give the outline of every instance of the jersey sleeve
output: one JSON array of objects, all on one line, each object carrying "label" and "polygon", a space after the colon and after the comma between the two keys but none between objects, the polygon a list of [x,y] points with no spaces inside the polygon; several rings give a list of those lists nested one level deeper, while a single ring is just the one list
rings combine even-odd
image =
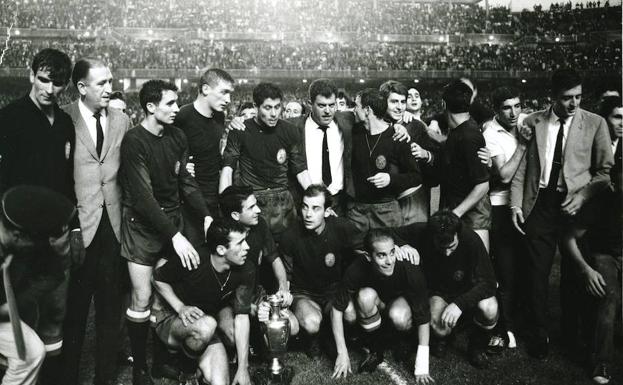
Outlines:
[{"label": "jersey sleeve", "polygon": [[166,263],[159,267],[154,270],[153,274],[154,280],[171,284],[183,280],[187,275],[189,271],[183,267],[179,258],[170,258]]},{"label": "jersey sleeve", "polygon": [[461,149],[463,152],[463,158],[466,163],[468,171],[468,179],[473,186],[489,181],[489,171],[487,165],[483,164],[478,157],[477,153],[479,149],[485,147],[485,140],[481,133],[475,133],[472,135],[466,136],[462,144]]},{"label": "jersey sleeve", "polygon": [[242,135],[244,134],[236,130],[231,130],[227,136],[227,140],[222,159],[223,159],[223,167],[230,167],[235,170],[237,166],[238,160],[240,156],[242,147]]},{"label": "jersey sleeve", "polygon": [[412,318],[414,325],[420,325],[430,322],[430,312],[426,279],[424,274],[420,268],[409,263],[405,263],[407,283],[407,299],[411,307],[412,313]]}]

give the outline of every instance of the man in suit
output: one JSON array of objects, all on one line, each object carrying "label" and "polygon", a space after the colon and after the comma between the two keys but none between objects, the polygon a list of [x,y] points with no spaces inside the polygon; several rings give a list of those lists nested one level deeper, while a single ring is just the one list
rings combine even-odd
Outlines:
[{"label": "man in suit", "polygon": [[[325,184],[333,197],[334,205],[334,210],[340,214],[344,213],[345,205],[345,194],[349,185],[351,176],[350,168],[352,127],[354,123],[354,115],[348,112],[336,112],[336,96],[338,92],[337,88],[333,82],[327,79],[317,79],[310,84],[309,91],[310,114],[287,120],[297,128],[302,141],[302,145],[306,158],[310,177],[313,184]],[[296,188],[293,192],[297,204],[301,202],[303,192],[299,185],[295,183],[290,184]]]},{"label": "man in suit", "polygon": [[[551,109],[535,112],[524,119],[524,125],[534,130],[534,135],[519,166],[511,186],[511,206],[513,223],[520,232],[525,234],[531,285],[530,297],[534,315],[533,338],[528,350],[531,355],[541,359],[547,356],[549,343],[547,326],[548,280],[562,225],[572,221],[585,202],[609,184],[609,171],[613,163],[613,158],[607,125],[603,118],[579,108],[582,97],[582,85],[580,76],[572,69],[560,69],[553,74],[551,84],[554,102]],[[563,271],[561,281],[565,279]]]},{"label": "man in suit", "polygon": [[85,58],[76,62],[72,74],[72,80],[80,95],[79,99],[63,108],[71,117],[75,127],[76,137],[76,148],[74,154],[74,176],[78,210],[86,253],[84,261],[74,261],[68,290],[67,313],[64,325],[65,341],[63,352],[64,384],[78,384],[79,363],[83,343],[88,312],[92,297],[95,296],[96,338],[95,369],[95,384],[110,384],[115,378],[116,349],[118,344],[121,314],[120,272],[121,264],[119,239],[121,216],[121,190],[116,178],[120,162],[120,145],[124,135],[131,125],[128,117],[120,110],[109,107],[113,78],[110,70],[101,60]]}]

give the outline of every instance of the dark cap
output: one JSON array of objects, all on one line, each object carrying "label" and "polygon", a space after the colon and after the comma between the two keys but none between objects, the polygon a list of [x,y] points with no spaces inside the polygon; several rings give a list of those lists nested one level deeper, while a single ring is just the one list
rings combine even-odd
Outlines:
[{"label": "dark cap", "polygon": [[69,223],[76,213],[76,208],[64,195],[46,188],[38,186],[21,185],[12,188],[5,192],[2,198],[2,214],[8,223],[19,230],[33,237],[41,237],[59,235]]}]

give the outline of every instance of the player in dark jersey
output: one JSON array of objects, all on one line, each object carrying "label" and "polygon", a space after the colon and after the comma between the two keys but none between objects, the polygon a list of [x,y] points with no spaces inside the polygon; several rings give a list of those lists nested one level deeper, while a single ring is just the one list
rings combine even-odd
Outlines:
[{"label": "player in dark jersey", "polygon": [[178,259],[174,258],[166,262],[154,271],[154,284],[158,292],[166,301],[159,310],[154,307],[155,329],[159,337],[171,349],[183,350],[187,355],[198,358],[199,367],[205,380],[212,384],[229,384],[229,368],[227,354],[221,339],[223,335],[217,328],[222,310],[227,308],[234,314],[233,335],[237,352],[238,366],[232,384],[246,385],[251,383],[248,368],[248,353],[251,301],[255,284],[255,272],[252,264],[245,264],[249,247],[246,241],[247,229],[241,224],[230,219],[219,219],[207,230],[206,243],[207,253],[202,253],[200,267],[191,271],[187,270]]},{"label": "player in dark jersey", "polygon": [[[406,261],[397,261],[394,240],[390,233],[381,229],[372,229],[366,236],[363,242],[367,257],[357,259],[347,269],[342,280],[341,289],[333,303],[332,318],[335,322],[333,330],[338,352],[338,356],[335,364],[334,377],[346,376],[350,369],[350,363],[341,325],[342,313],[349,305],[351,296],[354,296],[360,325],[369,337],[370,352],[360,364],[359,371],[373,371],[383,359],[383,351],[390,341],[394,342],[387,333],[389,323],[399,332],[409,332],[417,324],[417,338],[418,344],[415,365],[416,382],[421,385],[434,382],[429,374],[429,360],[430,312],[425,278],[420,268]],[[390,320],[383,323],[381,312]]]}]

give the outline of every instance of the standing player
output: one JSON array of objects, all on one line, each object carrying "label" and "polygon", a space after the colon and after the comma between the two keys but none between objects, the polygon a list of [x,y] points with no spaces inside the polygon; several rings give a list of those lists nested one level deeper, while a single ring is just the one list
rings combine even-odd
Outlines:
[{"label": "standing player", "polygon": [[[415,363],[415,375],[417,384],[426,384],[434,382],[429,374],[429,360],[430,312],[425,278],[420,268],[405,261],[397,261],[396,257],[394,239],[388,232],[380,229],[373,229],[365,236],[364,243],[366,257],[354,261],[347,269],[342,280],[341,291],[333,302],[332,314],[333,328],[338,354],[333,374],[335,378],[345,377],[350,370],[350,362],[341,324],[344,310],[349,306],[350,298],[354,295],[359,321],[363,329],[368,335],[370,346],[370,353],[359,366],[359,371],[373,371],[383,359],[383,351],[389,344],[396,341],[388,336],[388,321],[398,332],[410,332],[416,324],[418,345]],[[381,312],[390,320],[383,322]]]},{"label": "standing player", "polygon": [[411,152],[408,144],[391,140],[395,131],[393,127],[383,119],[388,109],[387,98],[381,95],[379,91],[372,89],[367,89],[362,91],[357,95],[355,112],[356,118],[359,123],[353,130],[352,157],[351,165],[355,196],[353,204],[347,214],[349,219],[354,222],[361,231],[366,231],[371,228],[386,227],[394,227],[402,225],[401,210],[396,198],[400,193],[421,183],[421,177],[419,167]]},{"label": "standing player", "polygon": [[179,109],[177,105],[177,88],[172,84],[159,80],[152,80],[145,83],[139,93],[140,102],[146,116],[142,122],[127,133],[121,145],[121,165],[119,177],[123,192],[123,208],[121,246],[121,255],[127,259],[132,289],[131,303],[126,312],[128,330],[134,362],[133,385],[153,384],[147,372],[146,355],[146,344],[150,313],[151,279],[154,264],[162,257],[168,257],[174,252],[178,255],[183,266],[190,270],[196,268],[199,263],[199,256],[191,244],[181,233],[183,226],[180,203],[182,197],[204,220],[204,229],[208,227],[212,219],[195,181],[186,170],[188,147],[185,135],[181,130],[171,125]]},{"label": "standing player", "polygon": [[269,83],[260,83],[253,91],[253,98],[259,114],[253,119],[245,120],[245,131],[233,130],[229,134],[223,158],[223,167],[220,178],[219,192],[233,184],[233,171],[238,165],[240,172],[240,180],[238,184],[247,185],[252,187],[264,217],[276,241],[278,241],[282,233],[293,221],[296,215],[293,199],[289,190],[288,173],[295,174],[301,186],[305,188],[311,184],[304,155],[301,151],[300,138],[296,129],[290,124],[280,119],[282,92],[276,85]]},{"label": "standing player", "polygon": [[158,292],[166,301],[162,308],[154,311],[156,333],[169,348],[182,351],[187,355],[198,359],[199,367],[205,380],[214,385],[222,385],[229,384],[229,366],[226,352],[216,327],[221,327],[220,312],[227,308],[234,318],[231,332],[235,343],[238,362],[232,385],[251,385],[248,367],[249,333],[251,301],[255,284],[255,272],[252,265],[245,264],[249,247],[246,241],[247,231],[243,225],[230,219],[216,220],[207,231],[206,244],[208,253],[201,255],[199,268],[191,271],[185,268],[180,260],[175,258],[166,262],[154,270],[154,284]]}]

